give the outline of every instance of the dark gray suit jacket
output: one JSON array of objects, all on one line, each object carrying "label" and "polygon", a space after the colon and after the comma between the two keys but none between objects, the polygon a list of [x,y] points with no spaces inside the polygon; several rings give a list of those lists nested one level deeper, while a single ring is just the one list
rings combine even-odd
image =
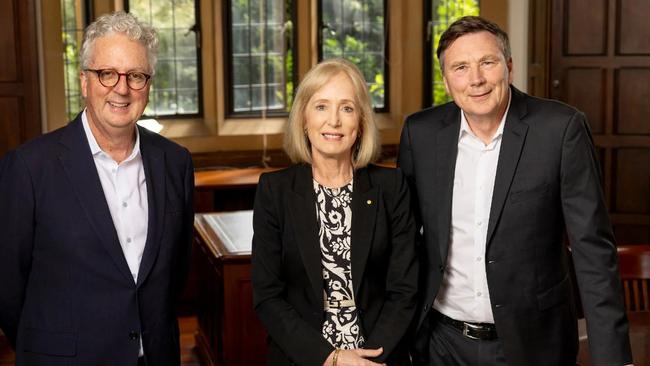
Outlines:
[{"label": "dark gray suit jacket", "polygon": [[[631,362],[628,328],[618,272],[616,248],[600,184],[600,171],[585,116],[580,112],[562,103],[531,97],[512,87],[512,100],[505,124],[497,171],[488,227],[485,262],[492,309],[499,338],[503,345],[506,359],[509,365],[575,365],[578,344],[575,305],[573,301],[568,260],[563,239],[565,230],[571,245],[577,278],[587,323],[592,359],[598,365],[622,365]],[[461,111],[453,102],[422,111],[408,117],[402,132],[398,162],[409,182],[416,207],[416,219],[423,230],[421,253],[421,305],[418,323],[422,337],[428,337],[425,319],[439,290],[449,248],[453,185]],[[420,349],[418,356],[428,352]]]},{"label": "dark gray suit jacket", "polygon": [[16,348],[17,365],[136,365],[141,337],[149,365],[177,365],[181,362],[175,304],[185,278],[189,253],[193,215],[192,203],[193,173],[191,158],[187,150],[147,130],[140,128],[140,145],[147,185],[148,211],[148,233],[136,285],[122,251],[81,121],[79,117],[68,125],[31,141],[9,153],[0,165],[0,326]]},{"label": "dark gray suit jacket", "polygon": [[[284,170],[261,175],[255,199],[252,262],[252,278],[254,307],[270,336],[267,364],[275,366],[298,364],[308,366],[321,365],[334,348],[320,335],[324,317],[323,281],[315,198],[310,165],[297,165]],[[416,308],[418,266],[415,256],[415,226],[409,205],[408,187],[400,171],[371,165],[355,171],[352,201],[351,266],[354,295],[366,340],[364,348],[383,347],[384,353],[376,360],[393,365],[408,365],[406,334]]]}]

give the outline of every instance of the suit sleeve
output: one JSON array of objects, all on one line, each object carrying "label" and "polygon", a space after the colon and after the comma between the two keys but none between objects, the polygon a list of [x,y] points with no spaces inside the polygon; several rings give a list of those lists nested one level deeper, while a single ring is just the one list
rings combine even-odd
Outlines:
[{"label": "suit sleeve", "polygon": [[184,196],[183,219],[183,230],[180,238],[179,249],[179,254],[177,258],[177,264],[176,268],[178,268],[176,290],[176,299],[179,298],[186,283],[189,269],[191,255],[192,239],[194,216],[193,200],[194,186],[194,170],[190,152],[185,150],[186,160],[184,175]]},{"label": "suit sleeve", "polygon": [[397,181],[393,184],[392,205],[386,208],[389,213],[391,240],[391,251],[387,269],[386,290],[383,307],[372,333],[368,337],[364,348],[374,348],[383,347],[383,354],[376,360],[380,362],[386,362],[395,348],[406,336],[415,312],[417,304],[418,263],[416,259],[415,248],[415,224],[410,207],[410,198],[408,186],[401,172],[398,168],[395,175]]},{"label": "suit sleeve", "polygon": [[412,154],[411,133],[409,120],[407,119],[404,124],[401,135],[397,159],[397,166],[403,173],[409,186],[410,196],[410,206],[412,213],[413,211],[415,222],[418,236],[422,225],[421,217],[420,219],[419,205],[415,183],[414,168],[414,163]]},{"label": "suit sleeve", "polygon": [[282,240],[282,230],[280,220],[280,208],[276,205],[270,183],[267,175],[261,175],[255,198],[253,222],[254,233],[252,245],[251,274],[253,293],[253,303],[255,310],[271,337],[279,346],[285,354],[298,364],[307,366],[322,365],[328,356],[334,349],[319,332],[310,326],[284,297],[286,284],[283,277],[282,262],[283,245]]},{"label": "suit sleeve", "polygon": [[35,224],[34,216],[35,204],[32,180],[25,162],[17,152],[9,152],[0,164],[0,234],[0,278],[2,284],[0,288],[0,326],[14,348],[15,346],[18,324],[24,300],[25,290],[30,271]]},{"label": "suit sleeve", "polygon": [[602,192],[600,171],[589,131],[584,115],[578,112],[573,116],[566,129],[562,147],[561,178],[561,189],[562,207],[572,252],[573,259],[587,324],[590,352],[596,364],[619,365],[630,364],[632,360],[628,332],[628,325],[625,312],[618,269],[616,246]]}]

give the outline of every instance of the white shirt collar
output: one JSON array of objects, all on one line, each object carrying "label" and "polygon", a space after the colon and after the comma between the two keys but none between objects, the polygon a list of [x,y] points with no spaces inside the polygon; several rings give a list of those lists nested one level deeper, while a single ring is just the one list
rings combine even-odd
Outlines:
[{"label": "white shirt collar", "polygon": [[[95,156],[102,153],[109,157],[111,156],[101,149],[101,148],[98,144],[90,128],[87,116],[87,111],[85,108],[81,116],[83,128],[87,138],[92,155]],[[139,130],[138,132],[137,126],[135,129],[136,137],[135,143],[132,151],[129,157],[123,161],[123,163],[132,160],[141,153],[139,148],[140,142]]]}]

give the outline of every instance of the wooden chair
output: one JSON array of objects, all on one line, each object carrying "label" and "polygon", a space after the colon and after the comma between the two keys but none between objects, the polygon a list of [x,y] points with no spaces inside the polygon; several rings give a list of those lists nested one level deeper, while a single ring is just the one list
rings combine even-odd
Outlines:
[{"label": "wooden chair", "polygon": [[619,263],[619,269],[624,291],[624,298],[626,309],[631,312],[644,311],[650,311],[650,244],[642,244],[638,245],[621,245],[618,247]]}]

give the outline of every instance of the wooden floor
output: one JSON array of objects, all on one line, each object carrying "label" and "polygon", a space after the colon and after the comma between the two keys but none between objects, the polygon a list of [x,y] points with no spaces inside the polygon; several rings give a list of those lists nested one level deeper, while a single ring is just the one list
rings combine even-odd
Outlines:
[{"label": "wooden floor", "polygon": [[[195,343],[195,334],[198,328],[197,320],[195,316],[179,317],[181,348],[181,361],[183,366],[200,366],[200,364],[196,350]],[[15,363],[15,354],[11,349],[5,337],[0,336],[0,366],[13,366]]]}]

